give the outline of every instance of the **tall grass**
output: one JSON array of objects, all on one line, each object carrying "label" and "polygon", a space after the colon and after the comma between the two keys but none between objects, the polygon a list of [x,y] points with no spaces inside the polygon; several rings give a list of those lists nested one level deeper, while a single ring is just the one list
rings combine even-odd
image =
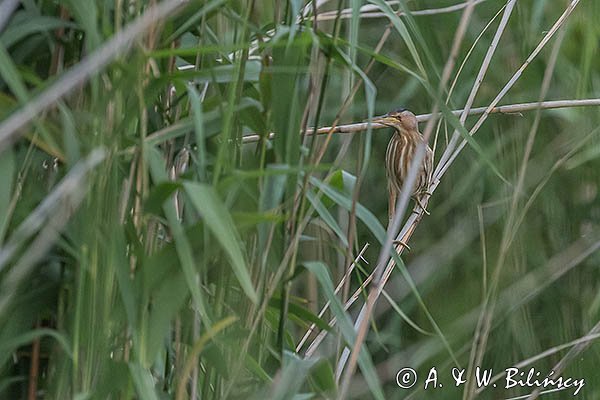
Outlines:
[{"label": "tall grass", "polygon": [[[0,10],[0,398],[21,399],[429,398],[516,398],[533,392],[535,388],[504,388],[501,371],[512,366],[586,380],[580,397],[594,399],[600,396],[598,337],[600,314],[600,140],[598,55],[600,3],[593,1],[345,1],[127,0],[3,1]],[[390,131],[367,121],[402,105],[420,115],[421,129],[434,149],[437,168],[426,216],[403,196],[394,221],[388,225],[384,155]],[[452,379],[453,368],[465,369],[470,377],[478,367],[493,370],[498,387],[478,388],[473,379],[457,388]],[[419,383],[410,389],[399,388],[396,373],[407,366],[417,371]],[[434,366],[444,387],[424,389],[424,381]],[[573,395],[568,391],[542,395],[558,399]],[[410,252],[392,242],[397,237],[410,244]]]}]

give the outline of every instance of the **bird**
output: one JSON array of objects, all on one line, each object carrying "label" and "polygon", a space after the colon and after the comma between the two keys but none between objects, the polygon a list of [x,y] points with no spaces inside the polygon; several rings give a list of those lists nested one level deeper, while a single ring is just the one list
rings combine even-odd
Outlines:
[{"label": "bird", "polygon": [[[419,144],[425,141],[418,129],[418,122],[415,114],[403,107],[379,117],[374,118],[373,122],[385,125],[394,128],[394,133],[388,144],[385,159],[386,172],[389,198],[388,208],[389,220],[391,221],[394,215],[397,198],[401,191],[405,180],[407,179],[410,166]],[[430,183],[433,169],[433,150],[426,144],[426,153],[418,171],[415,183],[411,193],[411,198],[420,206],[424,213],[428,213],[421,201],[422,196],[426,194]]]}]

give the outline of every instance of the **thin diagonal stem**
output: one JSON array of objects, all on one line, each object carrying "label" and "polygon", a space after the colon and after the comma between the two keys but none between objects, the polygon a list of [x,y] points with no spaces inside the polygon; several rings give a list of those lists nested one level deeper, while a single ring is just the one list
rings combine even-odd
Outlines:
[{"label": "thin diagonal stem", "polygon": [[[369,247],[369,243],[366,243],[361,250],[349,267],[346,270],[346,272],[335,289],[336,296],[349,278],[354,268],[362,258],[364,253],[367,249]],[[296,347],[296,352],[299,352],[308,338],[316,327],[316,323],[312,323]],[[318,314],[318,317],[321,318],[329,307],[331,302],[327,301],[326,303]]]},{"label": "thin diagonal stem", "polygon": [[140,17],[124,30],[118,33],[114,37],[92,54],[65,73],[51,86],[37,97],[24,105],[21,109],[10,116],[0,124],[0,153],[25,132],[23,128],[38,115],[53,105],[60,99],[84,83],[101,70],[123,51],[127,49],[136,38],[156,26],[157,21],[161,20],[173,14],[185,4],[179,0],[168,0],[150,8]]},{"label": "thin diagonal stem", "polygon": [[[496,302],[496,294],[500,278],[500,274],[505,264],[505,260],[511,243],[512,232],[516,229],[515,222],[517,211],[517,202],[519,198],[523,187],[526,169],[533,144],[540,116],[540,110],[538,110],[527,140],[521,166],[512,198],[512,202],[508,219],[503,232],[499,253],[491,283],[489,292],[486,294],[475,334],[470,360],[469,370],[473,369],[475,365],[480,365],[482,361],[492,325],[492,321],[495,310]],[[562,36],[560,36],[554,47],[544,77],[539,97],[540,101],[544,98],[548,90],[556,61],[562,40]],[[475,386],[471,383],[466,385],[463,399],[469,399],[475,390]],[[569,7],[562,16],[568,15]],[[559,25],[555,24],[555,33]],[[485,114],[480,119],[484,118]]]},{"label": "thin diagonal stem", "polygon": [[[425,156],[428,141],[437,120],[439,107],[438,100],[444,92],[452,71],[470,19],[474,8],[474,1],[470,0],[462,16],[453,41],[452,49],[444,67],[438,89],[438,95],[432,111],[433,117],[428,122],[423,135],[424,139],[418,146],[402,188],[401,193],[397,201],[396,212],[388,229],[386,240],[382,247],[374,274],[374,279],[367,299],[355,323],[355,328],[357,332],[355,343],[349,355],[349,359],[341,383],[339,398],[345,399],[350,386],[350,382],[355,370],[361,348],[368,332],[370,316],[387,280],[382,279],[389,261],[393,243],[393,239],[398,231],[410,198],[410,188],[414,185],[421,163]],[[344,368],[349,349],[345,349],[338,363],[337,373],[338,377]],[[423,201],[427,203],[427,197]]]},{"label": "thin diagonal stem", "polygon": [[[506,6],[502,18],[482,63],[470,93],[460,117],[460,122],[463,126],[465,122],[477,94],[489,67],[492,58],[495,53],[501,37],[507,25],[517,0],[510,0]],[[442,155],[437,167],[433,175],[434,177],[438,178],[439,169],[444,166],[457,144],[460,134],[458,130],[455,130],[450,142]]]},{"label": "thin diagonal stem", "polygon": [[[514,85],[519,79],[523,72],[536,57],[554,35],[562,26],[578,4],[580,0],[572,0],[561,16],[559,18],[522,65],[515,73],[490,104],[486,110],[469,132],[469,135],[473,136],[485,122],[491,111]],[[454,161],[466,144],[468,142],[464,139],[452,154],[448,160],[439,170],[435,178],[440,179]]]}]

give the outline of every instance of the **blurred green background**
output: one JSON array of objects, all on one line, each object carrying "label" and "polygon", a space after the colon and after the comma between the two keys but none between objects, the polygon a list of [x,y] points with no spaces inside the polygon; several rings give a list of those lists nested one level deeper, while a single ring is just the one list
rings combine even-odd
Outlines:
[{"label": "blurred green background", "polygon": [[[435,95],[466,3],[453,1],[273,0],[154,1],[148,0],[4,0],[0,5],[0,379],[0,399],[216,399],[259,398],[282,399],[340,398],[340,386],[335,374],[343,347],[354,344],[352,326],[371,286],[362,284],[377,264],[387,225],[387,193],[384,158],[391,129],[311,136],[310,127],[357,123],[404,106],[418,115],[430,113],[437,100],[452,110],[463,108],[500,21],[505,1],[476,1],[445,92]],[[600,114],[597,106],[492,114],[474,137],[478,147],[467,145],[443,177],[401,260],[374,309],[362,357],[346,397],[400,399],[508,399],[532,393],[529,387],[504,388],[504,377],[485,390],[453,385],[452,369],[481,367],[498,373],[525,360],[544,377],[560,363],[560,376],[586,380],[578,399],[600,399],[599,348],[595,340],[600,331]],[[488,106],[571,3],[577,6],[503,99],[501,105],[551,100],[600,98],[600,1],[521,0],[516,3],[473,106]],[[57,96],[19,130],[10,130],[6,121],[47,93]],[[429,139],[437,164],[455,129],[443,116]],[[316,333],[300,348],[296,348],[312,323],[329,335],[310,358],[306,352]],[[395,374],[404,367],[415,368],[420,380],[411,390],[398,388]],[[346,287],[332,295],[350,263],[365,249]],[[435,365],[443,388],[423,390],[424,379]],[[357,301],[344,313],[341,305],[361,286]],[[573,389],[541,396],[550,399],[572,398]],[[158,3],[163,15],[144,19]],[[471,116],[464,125],[469,130],[479,117]],[[333,305],[320,317],[319,311],[329,302]],[[62,89],[79,79],[71,91]]]}]

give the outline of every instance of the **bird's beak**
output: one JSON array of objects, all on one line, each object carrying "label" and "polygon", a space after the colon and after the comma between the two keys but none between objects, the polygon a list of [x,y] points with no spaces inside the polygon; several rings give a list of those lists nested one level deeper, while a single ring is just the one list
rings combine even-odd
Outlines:
[{"label": "bird's beak", "polygon": [[393,118],[386,115],[382,115],[382,116],[373,117],[372,121],[373,123],[377,123],[389,126],[395,122],[397,121]]}]

